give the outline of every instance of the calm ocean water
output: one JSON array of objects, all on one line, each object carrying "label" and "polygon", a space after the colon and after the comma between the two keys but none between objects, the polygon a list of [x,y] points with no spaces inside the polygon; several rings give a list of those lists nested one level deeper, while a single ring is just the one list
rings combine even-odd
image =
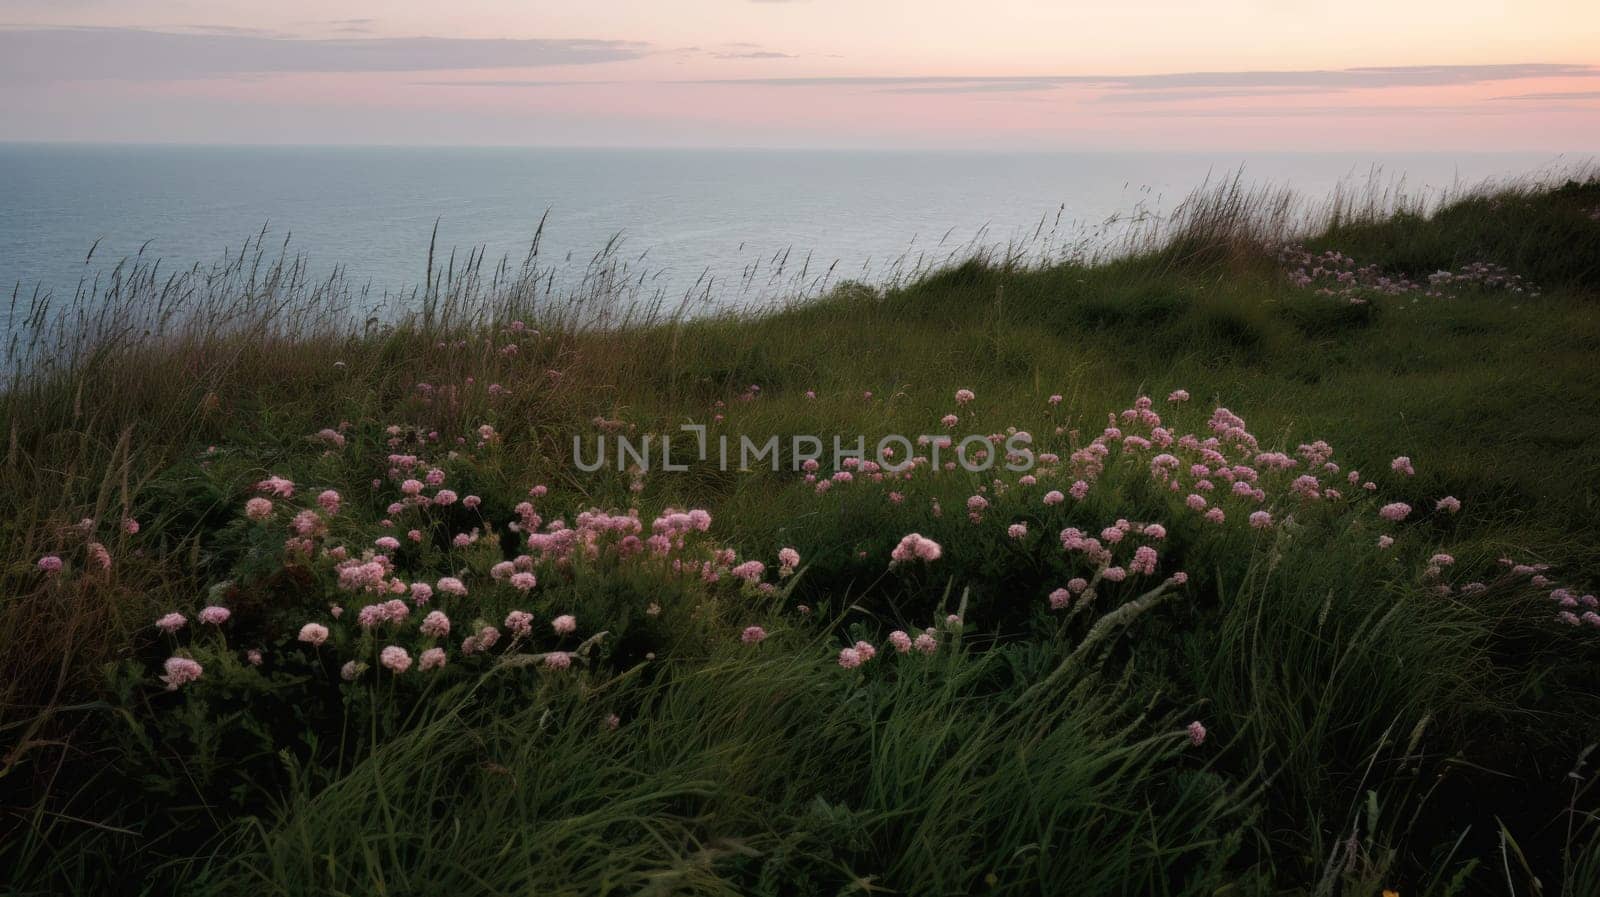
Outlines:
[{"label": "calm ocean water", "polygon": [[[164,271],[216,260],[266,225],[270,243],[288,236],[317,271],[338,264],[379,293],[417,282],[423,274],[430,232],[438,219],[440,252],[478,246],[520,262],[542,214],[550,212],[540,257],[576,271],[617,235],[634,275],[647,270],[651,286],[676,296],[710,276],[713,295],[745,300],[773,286],[774,259],[788,253],[784,276],[792,280],[809,254],[812,275],[837,262],[833,278],[884,279],[896,259],[934,261],[971,242],[1003,243],[1061,223],[1053,243],[1062,247],[1093,236],[1097,225],[1114,215],[1168,210],[1192,187],[1240,169],[1247,181],[1287,185],[1321,197],[1341,182],[1364,184],[1376,169],[1385,183],[1402,177],[1411,193],[1567,166],[1577,160],[1552,156],[1493,154],[1018,154],[862,152],[369,148],[245,148],[82,145],[0,145],[0,283],[70,294],[81,279],[140,249],[162,258]],[[99,239],[94,259],[86,266],[85,253]]]}]

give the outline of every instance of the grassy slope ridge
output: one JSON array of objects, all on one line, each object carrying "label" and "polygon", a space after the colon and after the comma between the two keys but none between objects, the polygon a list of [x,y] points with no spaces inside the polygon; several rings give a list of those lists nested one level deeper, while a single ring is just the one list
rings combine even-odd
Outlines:
[{"label": "grassy slope ridge", "polygon": [[[174,285],[133,270],[111,313],[51,331],[44,312],[33,316],[54,358],[14,380],[1,403],[0,864],[19,893],[1600,894],[1600,808],[1585,748],[1599,740],[1600,629],[1556,623],[1555,587],[1593,593],[1600,568],[1600,183],[1469,196],[1433,214],[1335,216],[1306,250],[1339,250],[1373,269],[1354,282],[1469,271],[1425,296],[1328,280],[1304,286],[1238,195],[1202,196],[1160,247],[1099,265],[968,262],[886,291],[846,285],[820,299],[764,314],[574,326],[578,310],[538,299],[536,274],[429,278],[429,315],[350,329],[329,311],[338,291],[253,265]],[[938,433],[951,412],[959,433],[1027,432],[1062,459],[1033,486],[1007,474],[922,471],[902,484],[851,480],[822,493],[795,472],[578,473],[573,435],[707,423],[714,434]],[[1086,476],[1071,455],[1148,395],[1173,434],[1196,433],[1224,405],[1247,422],[1263,453],[1328,441],[1338,473],[1300,466],[1262,468],[1272,527],[1254,528],[1248,499],[1215,496],[1224,524],[1209,523],[1150,473],[1154,453],[1114,445],[1104,474]],[[637,508],[647,535],[665,509],[705,508],[714,522],[678,555],[722,572],[681,576],[598,536],[594,553],[533,562],[539,585],[525,594],[489,572],[523,552],[530,499],[543,521]],[[352,622],[378,597],[341,587],[333,547],[354,555],[393,535],[387,576],[464,579],[469,595],[439,595],[404,621],[363,631]],[[1071,526],[1093,536],[1119,519],[1162,524],[1159,573],[1115,584],[1057,534]],[[464,502],[396,511],[395,454],[417,454]],[[386,645],[446,650],[444,669],[393,674],[377,660]],[[936,539],[944,556],[929,564],[888,565],[903,534]],[[740,585],[716,551],[765,562],[766,590]],[[164,659],[191,656],[203,676],[169,692],[157,681]],[[1075,576],[1094,578],[1094,599],[1053,611],[1047,596]],[[297,485],[254,522],[243,512],[275,474]],[[213,314],[164,323],[147,310],[152,295]],[[937,649],[901,655],[885,640],[933,627]],[[309,554],[285,549],[301,510],[316,514]],[[1302,500],[1292,479],[1310,470],[1342,494]],[[461,638],[492,625],[503,639],[490,651],[464,653]],[[838,652],[860,639],[879,657],[842,670]],[[1490,262],[1524,279],[1521,292],[1467,266]],[[430,610],[448,613],[446,640],[418,635]],[[520,639],[503,620],[514,609],[534,613],[533,631]],[[1093,481],[1082,499],[1044,503],[1079,478]],[[307,621],[329,626],[321,648],[295,638]],[[578,651],[569,670],[541,666],[536,655]],[[151,624],[180,610],[188,625],[169,637]],[[779,548],[795,548],[800,569],[777,576]],[[233,615],[222,627],[196,620],[208,603]],[[578,631],[554,635],[556,614],[575,614]],[[1384,521],[1377,508],[1404,502],[1407,519]],[[352,683],[339,676],[351,659],[369,665]],[[1192,745],[1185,723],[1203,720],[1207,738]],[[48,554],[65,560],[60,574],[36,566]],[[741,630],[759,624],[767,639],[745,644]]]}]

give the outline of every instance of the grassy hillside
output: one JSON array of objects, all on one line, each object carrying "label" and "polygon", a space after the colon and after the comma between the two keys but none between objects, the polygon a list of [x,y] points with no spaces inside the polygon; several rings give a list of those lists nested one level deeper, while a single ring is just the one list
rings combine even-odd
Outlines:
[{"label": "grassy hillside", "polygon": [[[979,258],[885,290],[850,284],[782,310],[694,317],[615,315],[604,275],[558,302],[538,268],[431,262],[412,315],[372,318],[342,281],[309,282],[299,262],[249,254],[171,279],[138,261],[68,309],[16,299],[18,371],[1,401],[0,865],[17,893],[355,894],[718,893],[1430,894],[1600,894],[1600,796],[1590,751],[1600,736],[1600,601],[1600,182],[1483,192],[1429,213],[1339,213],[1289,242],[1273,204],[1226,190],[1194,199],[1155,243],[1119,260],[1027,266]],[[704,426],[711,460],[633,470],[581,470],[600,437],[673,435],[675,463],[696,441],[684,425]],[[920,461],[835,459],[830,444],[904,433]],[[990,470],[969,471],[918,436],[988,437]],[[740,435],[785,446],[781,469],[737,462]],[[795,469],[787,449],[802,434],[825,443],[816,469]],[[1006,470],[1004,454],[1032,451],[1028,470]],[[722,435],[736,461],[715,463]]]}]

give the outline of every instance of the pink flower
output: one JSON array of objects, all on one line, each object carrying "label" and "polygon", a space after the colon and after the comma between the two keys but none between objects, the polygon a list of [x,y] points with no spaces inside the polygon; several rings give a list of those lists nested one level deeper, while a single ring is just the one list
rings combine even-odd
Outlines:
[{"label": "pink flower", "polygon": [[454,491],[447,489],[441,489],[436,494],[433,501],[436,505],[445,506],[451,505],[457,501],[457,495]]},{"label": "pink flower", "polygon": [[165,633],[171,634],[185,626],[187,621],[183,614],[177,612],[173,612],[163,616],[157,620],[155,625]]},{"label": "pink flower", "polygon": [[167,659],[164,663],[165,674],[159,678],[166,684],[167,690],[174,691],[183,685],[201,678],[204,668],[197,662],[189,658],[174,656]]},{"label": "pink flower", "polygon": [[891,554],[892,564],[904,563],[916,560],[931,562],[939,559],[942,555],[942,550],[939,544],[916,533],[911,533],[904,537]]},{"label": "pink flower", "polygon": [[1439,500],[1436,504],[1436,510],[1442,510],[1453,514],[1459,512],[1462,506],[1461,502],[1453,496],[1448,496]]},{"label": "pink flower", "polygon": [[1190,393],[1186,390],[1180,388],[1171,392],[1167,398],[1167,402],[1187,402],[1190,398]]},{"label": "pink flower", "polygon": [[419,481],[414,479],[407,479],[401,483],[400,488],[402,493],[407,495],[414,496],[420,494],[423,488],[423,484]]},{"label": "pink flower", "polygon": [[318,623],[312,622],[304,625],[299,631],[298,640],[309,644],[315,647],[320,647],[328,638],[330,634],[327,627]]},{"label": "pink flower", "polygon": [[125,517],[122,522],[122,527],[125,532],[130,535],[139,533],[140,525],[133,517]]},{"label": "pink flower", "polygon": [[931,655],[937,648],[937,638],[930,632],[925,632],[918,635],[913,643],[913,647],[918,651],[926,655]]},{"label": "pink flower", "polygon": [[442,638],[448,636],[451,626],[449,618],[442,611],[432,611],[424,619],[420,625],[420,630],[423,635],[432,638]]},{"label": "pink flower", "polygon": [[745,628],[741,634],[741,641],[746,645],[758,644],[767,638],[767,632],[760,626],[753,625]]},{"label": "pink flower", "polygon": [[1410,514],[1412,509],[1410,505],[1402,502],[1394,502],[1383,506],[1379,512],[1381,518],[1393,522],[1398,522],[1403,520]]},{"label": "pink flower", "polygon": [[1028,530],[1026,523],[1014,523],[1009,526],[1007,531],[1009,537],[1015,540],[1020,540],[1026,537]]},{"label": "pink flower", "polygon": [[261,666],[263,662],[263,656],[261,651],[257,649],[249,649],[246,654],[247,661],[254,666]]},{"label": "pink flower", "polygon": [[1058,490],[1052,490],[1043,495],[1043,503],[1048,506],[1052,506],[1064,502],[1065,498],[1064,494]]},{"label": "pink flower", "polygon": [[1052,394],[1047,400],[1048,404],[1052,406],[1059,405],[1063,399],[1062,395],[1058,394]]},{"label": "pink flower", "polygon": [[1190,742],[1194,746],[1199,746],[1203,744],[1207,736],[1207,731],[1205,726],[1199,721],[1193,721],[1188,725],[1186,729]]},{"label": "pink flower", "polygon": [[53,575],[58,573],[62,570],[64,565],[62,560],[59,556],[53,555],[47,555],[40,558],[37,563],[38,569],[48,575]]},{"label": "pink flower", "polygon": [[761,561],[751,560],[734,567],[730,573],[735,577],[750,583],[757,583],[764,577],[765,566]]},{"label": "pink flower", "polygon": [[345,682],[353,681],[363,673],[367,668],[365,664],[352,660],[342,665],[340,672],[341,677]]},{"label": "pink flower", "polygon": [[273,503],[266,498],[256,497],[247,501],[245,508],[246,515],[250,520],[261,521],[268,519],[273,514]]},{"label": "pink flower", "polygon": [[437,581],[437,590],[444,593],[459,596],[464,596],[468,593],[465,585],[460,579],[453,577],[443,577]]},{"label": "pink flower", "polygon": [[870,660],[874,658],[876,654],[876,650],[872,643],[862,640],[855,643],[854,648],[863,660]]},{"label": "pink flower", "polygon": [[904,654],[908,653],[912,650],[913,644],[911,637],[905,632],[901,630],[895,630],[889,634],[888,639],[889,644],[895,649],[897,653]]},{"label": "pink flower", "polygon": [[425,583],[413,583],[410,587],[410,594],[413,601],[418,605],[425,604],[433,597],[434,592],[432,587]]},{"label": "pink flower", "polygon": [[285,498],[291,498],[294,494],[294,483],[282,477],[272,476],[267,479],[257,483],[255,488],[262,493],[274,495]]},{"label": "pink flower", "polygon": [[859,667],[862,662],[862,657],[856,649],[852,648],[845,648],[840,650],[837,661],[840,667],[847,669],[851,669]]},{"label": "pink flower", "polygon": [[379,549],[385,552],[392,552],[399,548],[400,543],[396,538],[389,536],[384,536],[375,540],[374,545]]},{"label": "pink flower", "polygon": [[554,618],[551,622],[552,629],[555,634],[559,636],[564,636],[572,633],[577,629],[577,625],[574,615],[566,614]]},{"label": "pink flower", "polygon": [[436,647],[425,650],[419,655],[419,671],[427,671],[441,668],[445,666],[447,661],[446,654],[443,648]]},{"label": "pink flower", "polygon": [[974,400],[976,395],[970,390],[966,389],[958,389],[955,394],[955,400],[958,405],[964,405]]},{"label": "pink flower", "polygon": [[954,414],[947,414],[940,419],[941,424],[948,429],[956,426],[958,422],[958,417]]},{"label": "pink flower", "polygon": [[507,630],[518,636],[525,636],[531,632],[533,616],[530,612],[518,610],[512,610],[505,619],[504,624]]},{"label": "pink flower", "polygon": [[537,584],[537,580],[534,574],[530,572],[518,572],[512,574],[509,578],[508,582],[512,587],[521,591],[526,592],[534,588]]},{"label": "pink flower", "polygon": [[1273,526],[1272,515],[1268,512],[1263,510],[1259,510],[1249,514],[1249,522],[1252,527],[1258,529],[1267,529]]},{"label": "pink flower", "polygon": [[546,654],[544,659],[544,663],[547,668],[554,670],[565,670],[569,668],[571,664],[571,657],[569,653],[557,651]]},{"label": "pink flower", "polygon": [[232,613],[226,608],[218,606],[209,606],[199,611],[198,618],[203,623],[220,626],[227,622]]},{"label": "pink flower", "polygon": [[413,660],[406,650],[399,646],[391,645],[384,648],[380,653],[380,661],[383,666],[396,674],[402,674],[409,670],[412,665]]},{"label": "pink flower", "polygon": [[1377,541],[1377,544],[1380,550],[1389,549],[1395,542],[1394,538],[1388,535],[1381,535]]},{"label": "pink flower", "polygon": [[1409,476],[1415,475],[1415,471],[1410,458],[1406,456],[1399,456],[1391,461],[1391,469],[1399,473]]},{"label": "pink flower", "polygon": [[317,503],[325,511],[330,514],[337,514],[340,508],[341,502],[341,496],[337,491],[331,489],[321,492],[317,497]]},{"label": "pink flower", "polygon": [[1050,607],[1054,610],[1061,610],[1068,606],[1071,602],[1072,594],[1067,588],[1057,588],[1050,593],[1048,597]]}]

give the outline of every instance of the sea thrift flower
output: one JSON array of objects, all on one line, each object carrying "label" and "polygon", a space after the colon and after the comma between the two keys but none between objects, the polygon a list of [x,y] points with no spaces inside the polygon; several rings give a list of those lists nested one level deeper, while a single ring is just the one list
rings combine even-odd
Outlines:
[{"label": "sea thrift flower", "polygon": [[1042,500],[1045,505],[1050,506],[1056,505],[1062,503],[1065,499],[1064,494],[1058,490],[1051,490],[1044,495]]},{"label": "sea thrift flower", "polygon": [[1267,529],[1272,527],[1273,523],[1272,517],[1269,512],[1263,510],[1259,510],[1249,514],[1249,522],[1252,527],[1258,529]]},{"label": "sea thrift flower", "polygon": [[506,629],[517,636],[525,636],[531,632],[533,615],[525,611],[514,610],[509,613],[504,622]]},{"label": "sea thrift flower", "polygon": [[1377,544],[1380,550],[1385,550],[1393,546],[1395,541],[1393,537],[1386,535],[1381,535],[1377,541]]},{"label": "sea thrift flower", "polygon": [[1415,475],[1415,471],[1411,459],[1406,456],[1399,456],[1391,461],[1391,469],[1399,473],[1409,476]]},{"label": "sea thrift flower", "polygon": [[1066,608],[1071,602],[1072,594],[1067,588],[1057,588],[1050,593],[1048,597],[1050,607],[1054,610],[1060,610]]},{"label": "sea thrift flower", "polygon": [[201,678],[204,668],[197,662],[189,658],[174,656],[167,659],[164,663],[165,673],[160,678],[166,685],[167,690],[174,691],[183,685]]},{"label": "sea thrift flower", "polygon": [[341,496],[337,491],[331,489],[321,492],[317,497],[317,503],[325,511],[330,514],[337,514],[340,508],[341,502]]},{"label": "sea thrift flower", "polygon": [[941,424],[948,429],[956,426],[958,422],[958,417],[954,414],[947,414],[940,419]]},{"label": "sea thrift flower", "polygon": [[435,504],[442,506],[451,505],[457,501],[457,495],[454,491],[446,489],[441,489],[436,494],[433,500]]},{"label": "sea thrift flower", "polygon": [[1436,510],[1446,511],[1453,514],[1459,512],[1462,505],[1460,501],[1452,496],[1448,496],[1439,500],[1436,504]]},{"label": "sea thrift flower", "polygon": [[1009,526],[1007,531],[1009,537],[1015,540],[1019,540],[1025,538],[1028,532],[1028,526],[1024,523],[1014,523]]},{"label": "sea thrift flower", "polygon": [[937,639],[935,635],[930,632],[925,632],[918,635],[913,643],[913,647],[918,651],[926,655],[931,655],[937,648]]},{"label": "sea thrift flower", "polygon": [[170,634],[174,633],[185,625],[187,621],[183,614],[176,612],[172,612],[158,619],[155,625],[165,633]]},{"label": "sea thrift flower", "polygon": [[410,587],[410,594],[413,601],[418,605],[425,604],[431,599],[434,593],[432,587],[425,583],[413,583]]},{"label": "sea thrift flower", "polygon": [[765,566],[762,562],[755,560],[750,560],[735,567],[730,571],[733,576],[751,583],[759,582],[764,575]]},{"label": "sea thrift flower", "polygon": [[955,394],[955,400],[958,405],[964,405],[974,400],[976,395],[970,390],[966,389],[958,389]]},{"label": "sea thrift flower", "polygon": [[448,636],[451,624],[449,619],[442,611],[432,611],[424,619],[420,625],[420,630],[423,635],[432,638],[442,638]]},{"label": "sea thrift flower", "polygon": [[252,520],[259,521],[268,519],[273,514],[273,503],[266,498],[256,497],[246,501],[245,511],[248,518]]},{"label": "sea thrift flower", "polygon": [[837,661],[840,667],[847,669],[851,669],[859,667],[863,660],[859,652],[854,648],[844,648],[840,650]]},{"label": "sea thrift flower", "polygon": [[40,558],[37,563],[38,569],[48,575],[53,575],[58,573],[62,570],[64,565],[62,559],[55,555],[47,555]]},{"label": "sea thrift flower", "polygon": [[911,638],[905,631],[897,630],[890,633],[888,640],[889,644],[895,649],[897,653],[905,654],[912,650],[913,643]]},{"label": "sea thrift flower", "polygon": [[122,527],[125,533],[132,535],[138,533],[140,529],[140,524],[134,518],[128,517],[123,519],[122,523]]},{"label": "sea thrift flower", "polygon": [[767,638],[767,633],[762,627],[753,625],[745,628],[741,634],[741,641],[748,645],[760,643]]},{"label": "sea thrift flower", "polygon": [[1207,731],[1205,726],[1199,721],[1193,721],[1187,726],[1186,730],[1191,744],[1198,747],[1203,744],[1207,736]]},{"label": "sea thrift flower", "polygon": [[263,662],[263,656],[261,651],[257,649],[249,649],[246,654],[247,661],[254,666],[261,666]]},{"label": "sea thrift flower", "polygon": [[537,580],[534,574],[530,572],[518,572],[511,575],[508,580],[510,585],[520,591],[527,592],[534,588],[537,584]]},{"label": "sea thrift flower", "polygon": [[942,548],[937,543],[916,533],[905,535],[891,554],[892,564],[904,563],[916,560],[931,562],[939,559],[942,554]]},{"label": "sea thrift flower", "polygon": [[375,540],[374,544],[379,549],[385,552],[392,552],[399,548],[400,542],[392,536],[384,536]]},{"label": "sea thrift flower", "polygon": [[1394,502],[1383,506],[1379,512],[1381,518],[1393,522],[1398,522],[1404,520],[1411,512],[1411,506],[1402,502]]},{"label": "sea thrift flower", "polygon": [[544,663],[547,668],[554,670],[565,670],[569,668],[571,664],[571,657],[568,652],[550,652],[545,655]]},{"label": "sea thrift flower", "polygon": [[1167,402],[1187,402],[1190,398],[1190,393],[1186,390],[1182,389],[1178,389],[1171,392],[1167,398]]},{"label": "sea thrift flower", "polygon": [[1053,394],[1047,398],[1048,404],[1054,406],[1059,405],[1063,399],[1062,395],[1058,394]]},{"label": "sea thrift flower", "polygon": [[555,634],[559,636],[567,635],[572,633],[577,629],[577,625],[574,615],[566,614],[554,618],[551,622],[552,629]]},{"label": "sea thrift flower", "polygon": [[465,596],[468,592],[466,586],[460,579],[453,577],[443,577],[437,581],[437,590],[444,593],[459,596]]},{"label": "sea thrift flower", "polygon": [[380,654],[380,661],[384,667],[397,674],[402,674],[409,670],[412,665],[413,660],[405,649],[399,646],[390,645],[384,648]]},{"label": "sea thrift flower", "polygon": [[799,553],[794,548],[786,547],[777,552],[780,565],[779,576],[784,577],[792,574],[799,564],[801,560]]},{"label": "sea thrift flower", "polygon": [[282,477],[273,476],[256,484],[256,489],[261,492],[285,498],[294,497],[294,483]]},{"label": "sea thrift flower", "polygon": [[313,622],[304,625],[299,631],[298,640],[309,644],[315,647],[319,647],[328,639],[330,634],[328,628],[321,624]]},{"label": "sea thrift flower", "polygon": [[446,654],[443,648],[436,647],[425,650],[420,654],[418,666],[420,671],[427,671],[441,668],[445,666],[447,661]]},{"label": "sea thrift flower", "polygon": [[219,626],[227,622],[231,615],[230,611],[226,608],[218,606],[209,606],[199,611],[198,618],[201,622]]}]

